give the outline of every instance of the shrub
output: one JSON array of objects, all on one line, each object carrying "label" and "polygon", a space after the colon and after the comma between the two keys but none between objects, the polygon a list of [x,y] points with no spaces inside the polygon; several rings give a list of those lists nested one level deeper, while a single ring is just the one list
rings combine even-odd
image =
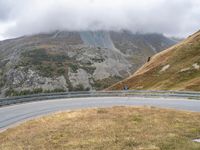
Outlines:
[{"label": "shrub", "polygon": [[52,93],[67,92],[63,89],[59,88],[52,90],[48,90],[44,91],[42,88],[38,88],[31,90],[33,91],[29,90],[16,91],[12,88],[8,89],[5,93],[5,95],[6,97],[11,96],[19,96],[30,95],[34,94],[47,93]]},{"label": "shrub", "polygon": [[70,63],[68,64],[70,68],[71,68],[74,73],[77,73],[78,68],[79,68],[77,64]]},{"label": "shrub", "polygon": [[57,70],[57,72],[60,76],[61,75],[65,74],[65,69],[63,68],[61,68]]},{"label": "shrub", "polygon": [[82,84],[78,84],[78,85],[70,90],[71,91],[89,91],[91,89],[89,87],[85,88],[84,87]]},{"label": "shrub", "polygon": [[65,90],[60,88],[57,88],[52,91],[53,93],[66,92]]},{"label": "shrub", "polygon": [[37,88],[33,90],[34,95],[35,94],[42,93],[43,91],[43,89],[41,88]]}]

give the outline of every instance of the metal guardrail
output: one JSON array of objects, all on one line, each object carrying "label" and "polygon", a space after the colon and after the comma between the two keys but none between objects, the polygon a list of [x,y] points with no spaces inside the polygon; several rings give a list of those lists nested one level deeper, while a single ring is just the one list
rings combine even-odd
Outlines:
[{"label": "metal guardrail", "polygon": [[38,101],[55,99],[70,98],[89,97],[109,97],[118,96],[116,97],[124,96],[128,96],[155,97],[170,97],[183,98],[200,99],[200,92],[196,92],[180,91],[154,91],[134,90],[129,90],[127,91],[92,91],[74,92],[54,93],[41,94],[37,94],[24,96],[12,97],[8,98],[4,98],[0,99],[0,107],[8,105],[18,104],[21,103]]}]

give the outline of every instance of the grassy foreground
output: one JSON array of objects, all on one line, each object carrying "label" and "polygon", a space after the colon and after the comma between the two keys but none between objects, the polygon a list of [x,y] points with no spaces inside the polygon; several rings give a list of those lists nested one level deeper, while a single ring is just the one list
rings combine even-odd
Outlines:
[{"label": "grassy foreground", "polygon": [[75,149],[80,150],[78,149],[88,150],[92,149],[105,150],[116,150],[121,149],[130,150],[200,150],[200,144],[191,141],[193,140],[191,139],[200,138],[200,113],[183,112],[179,112],[172,110],[160,109],[152,107],[115,107],[111,108],[103,108],[66,112],[58,113],[50,116],[42,117],[42,118],[26,122],[19,126],[8,130],[0,134],[0,150],[15,150],[28,149],[39,150],[46,149],[50,150]]}]

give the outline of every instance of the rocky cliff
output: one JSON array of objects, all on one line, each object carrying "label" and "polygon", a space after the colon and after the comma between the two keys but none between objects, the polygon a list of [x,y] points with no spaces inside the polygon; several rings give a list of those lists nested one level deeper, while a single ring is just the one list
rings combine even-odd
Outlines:
[{"label": "rocky cliff", "polygon": [[0,84],[1,96],[11,96],[47,92],[53,92],[85,90],[98,90],[103,89],[131,74],[146,61],[148,57],[176,43],[160,34],[136,34],[126,31],[119,32],[97,31],[84,31],[78,32],[56,31],[56,32],[27,36],[0,42]]}]

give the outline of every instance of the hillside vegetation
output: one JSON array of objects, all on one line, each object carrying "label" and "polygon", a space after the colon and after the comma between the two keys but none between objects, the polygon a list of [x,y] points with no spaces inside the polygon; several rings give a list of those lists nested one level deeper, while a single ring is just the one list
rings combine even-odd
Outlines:
[{"label": "hillside vegetation", "polygon": [[130,89],[140,89],[163,90],[181,90],[196,91],[200,91],[200,32],[197,32],[179,44],[175,45],[168,49],[159,53],[152,57],[150,61],[145,64],[132,76],[110,87],[109,89],[116,90],[123,89],[123,85],[128,85]]},{"label": "hillside vegetation", "polygon": [[80,91],[95,90],[102,90],[123,79],[138,69],[141,65],[145,63],[148,57],[162,50],[163,49],[175,44],[175,42],[169,38],[166,37],[161,34],[136,34],[126,31],[119,32],[99,31],[76,31],[72,32],[64,31],[56,31],[56,32],[36,34],[38,35],[25,36],[15,39],[0,41],[0,97],[15,96],[38,93],[55,92]]}]

